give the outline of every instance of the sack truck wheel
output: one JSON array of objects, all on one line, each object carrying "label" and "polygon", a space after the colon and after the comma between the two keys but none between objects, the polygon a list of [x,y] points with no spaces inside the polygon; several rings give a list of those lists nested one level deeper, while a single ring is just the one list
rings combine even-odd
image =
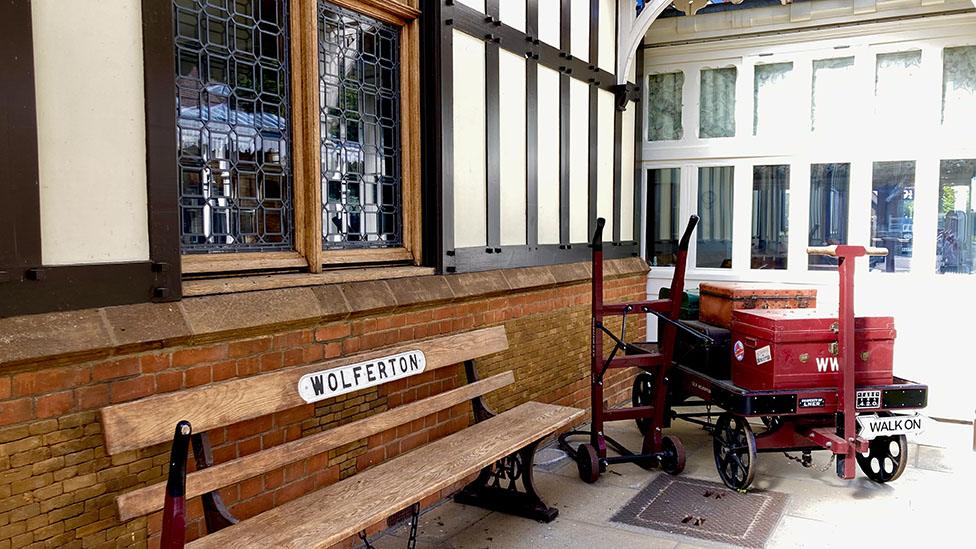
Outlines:
[{"label": "sack truck wheel", "polygon": [[686,460],[684,447],[679,438],[670,436],[665,436],[662,441],[662,453],[660,459],[661,469],[667,473],[674,475],[680,474],[685,469]]},{"label": "sack truck wheel", "polygon": [[[654,395],[653,388],[653,376],[645,372],[639,374],[635,377],[632,389],[632,403],[633,407],[649,406],[653,404]],[[635,422],[641,434],[646,434],[650,426],[651,422],[650,418],[636,418]]]},{"label": "sack truck wheel", "polygon": [[580,478],[586,483],[591,484],[597,481],[600,475],[600,468],[599,457],[594,447],[589,444],[581,444],[578,448],[576,454],[576,462]]},{"label": "sack truck wheel", "polygon": [[878,483],[884,483],[896,480],[905,470],[908,459],[908,447],[905,435],[896,435],[894,436],[879,436],[869,442],[868,452],[856,454],[857,463],[864,474],[871,480]]},{"label": "sack truck wheel", "polygon": [[735,416],[726,412],[718,418],[713,431],[713,449],[716,466],[719,474],[723,481],[728,487],[741,492],[746,490],[754,478],[757,453],[755,437],[747,421],[743,417]]}]

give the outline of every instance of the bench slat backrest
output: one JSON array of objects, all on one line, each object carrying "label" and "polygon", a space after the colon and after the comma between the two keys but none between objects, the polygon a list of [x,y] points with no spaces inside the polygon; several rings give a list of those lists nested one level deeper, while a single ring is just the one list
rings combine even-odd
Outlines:
[{"label": "bench slat backrest", "polygon": [[[284,465],[314,456],[444,410],[513,383],[515,377],[510,370],[478,381],[356,421],[259,452],[188,474],[186,480],[186,497],[191,498],[259,475]],[[165,482],[126,493],[117,498],[120,518],[125,521],[163,508],[165,490]]]},{"label": "bench slat backrest", "polygon": [[101,416],[107,451],[111,454],[145,447],[172,440],[174,426],[183,419],[190,422],[194,432],[199,433],[306,404],[297,391],[298,381],[303,375],[413,350],[421,350],[426,358],[426,370],[433,370],[507,350],[508,344],[504,327],[500,326],[403,344],[374,352],[350,356],[321,363],[149,397],[137,401],[103,408]]}]

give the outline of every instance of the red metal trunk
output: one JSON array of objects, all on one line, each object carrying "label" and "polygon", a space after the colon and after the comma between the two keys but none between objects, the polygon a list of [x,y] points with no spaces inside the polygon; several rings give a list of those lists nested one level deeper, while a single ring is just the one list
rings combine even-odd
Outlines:
[{"label": "red metal trunk", "polygon": [[[793,309],[789,310],[737,310],[733,312],[732,333],[732,382],[739,387],[751,390],[796,389],[840,386],[843,361],[838,344],[840,326],[837,318],[817,311]],[[896,333],[892,317],[863,317],[855,319],[853,359],[856,385],[892,384],[893,348]]]}]

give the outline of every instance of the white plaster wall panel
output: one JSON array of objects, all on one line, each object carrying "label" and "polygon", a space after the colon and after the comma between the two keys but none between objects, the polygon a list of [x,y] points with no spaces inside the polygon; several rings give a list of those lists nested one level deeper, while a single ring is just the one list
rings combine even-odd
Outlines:
[{"label": "white plaster wall panel", "polygon": [[589,196],[588,192],[589,122],[589,88],[585,82],[572,78],[570,82],[570,196],[569,210],[570,238],[571,243],[588,242],[588,210]]},{"label": "white plaster wall panel", "polygon": [[458,99],[453,102],[453,137],[454,171],[453,187],[455,248],[485,246],[487,242],[487,214],[486,153],[485,48],[483,41],[456,30],[453,33],[454,50],[453,55],[453,75],[454,97]]},{"label": "white plaster wall panel", "polygon": [[526,2],[523,0],[500,0],[499,5],[499,13],[501,21],[505,24],[524,32],[526,28]]},{"label": "white plaster wall panel", "polygon": [[599,13],[599,66],[604,70],[612,74],[615,70],[616,58],[615,60],[616,40],[616,4],[615,0],[600,0]]},{"label": "white plaster wall panel", "polygon": [[620,237],[622,241],[634,240],[634,213],[635,167],[634,149],[636,113],[640,110],[640,105],[636,103],[630,103],[622,118],[621,157],[621,222]]},{"label": "white plaster wall panel", "polygon": [[597,97],[598,120],[597,169],[597,215],[605,219],[609,230],[605,232],[605,241],[611,241],[613,234],[612,229],[614,225],[614,181],[613,177],[614,167],[614,97],[611,92],[599,89]]},{"label": "white plaster wall panel", "polygon": [[560,197],[559,193],[560,139],[559,75],[556,71],[539,65],[538,70],[537,87],[538,111],[538,244],[558,244],[560,239],[560,220],[559,215]]},{"label": "white plaster wall panel", "polygon": [[483,13],[485,12],[485,0],[458,0],[459,3],[466,5]]},{"label": "white plaster wall panel", "polygon": [[544,42],[556,48],[560,48],[560,0],[538,0],[538,13],[539,39]]},{"label": "white plaster wall panel", "polygon": [[525,58],[500,49],[499,62],[500,177],[500,237],[502,245],[526,245],[526,99]]},{"label": "white plaster wall panel", "polygon": [[141,9],[138,0],[106,2],[88,1],[34,0],[32,6],[38,145],[40,213],[43,263],[53,265],[138,261],[149,259]]},{"label": "white plaster wall panel", "polygon": [[570,31],[571,48],[570,52],[573,56],[585,61],[589,60],[590,34],[589,28],[590,22],[590,0],[571,0]]}]

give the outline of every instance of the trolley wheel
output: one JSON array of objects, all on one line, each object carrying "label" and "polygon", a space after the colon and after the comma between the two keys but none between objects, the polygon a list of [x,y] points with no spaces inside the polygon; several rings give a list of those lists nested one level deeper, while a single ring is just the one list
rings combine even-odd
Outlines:
[{"label": "trolley wheel", "polygon": [[[654,396],[653,375],[646,373],[639,373],[635,378],[632,389],[632,403],[633,407],[650,406],[654,404]],[[652,420],[649,418],[636,418],[635,422],[641,434],[647,434],[651,426]]]},{"label": "trolley wheel", "polygon": [[678,475],[684,470],[686,462],[685,450],[682,443],[679,438],[670,436],[665,436],[662,441],[662,452],[659,459],[662,470],[672,475]]},{"label": "trolley wheel", "polygon": [[745,491],[754,479],[757,452],[755,437],[747,421],[743,418],[726,412],[719,417],[713,431],[713,448],[715,461],[718,472],[724,483],[729,487],[738,491]]},{"label": "trolley wheel", "polygon": [[907,453],[908,449],[905,435],[897,435],[893,436],[880,436],[870,441],[868,451],[864,453],[856,453],[856,460],[863,473],[871,480],[878,483],[885,483],[897,479],[905,470],[908,459]]},{"label": "trolley wheel", "polygon": [[594,447],[590,444],[581,444],[578,448],[576,454],[576,462],[580,479],[589,484],[596,482],[600,475],[600,465],[598,453]]}]

